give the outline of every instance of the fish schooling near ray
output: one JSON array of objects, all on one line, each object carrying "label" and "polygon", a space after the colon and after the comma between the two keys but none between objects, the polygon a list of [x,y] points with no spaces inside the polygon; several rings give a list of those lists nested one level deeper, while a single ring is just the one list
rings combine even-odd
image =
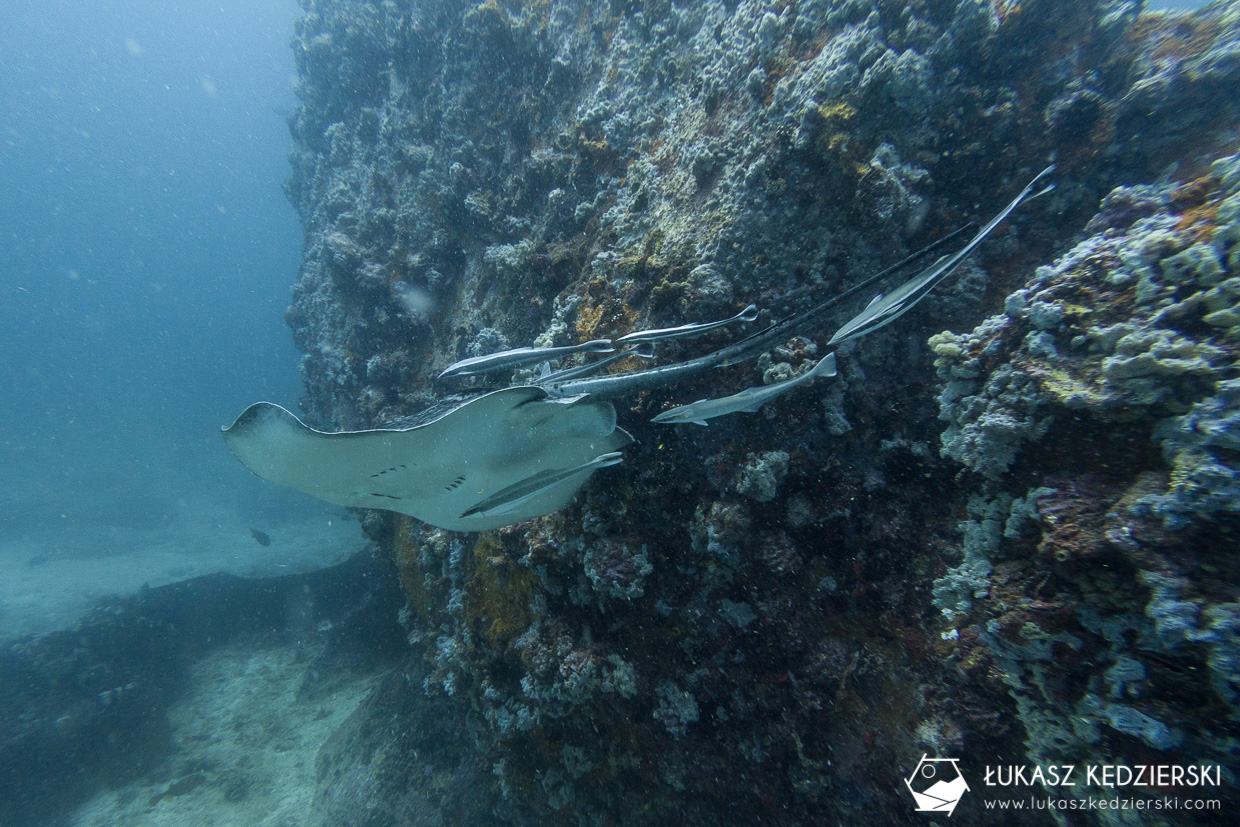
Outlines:
[{"label": "fish schooling near ray", "polygon": [[642,342],[605,358],[587,363],[581,366],[562,370],[547,374],[533,380],[534,385],[553,384],[570,379],[594,374],[615,363],[630,357],[649,359],[654,357],[654,347],[653,342]]},{"label": "fish schooling near ray", "polygon": [[609,339],[599,339],[572,346],[543,348],[523,347],[464,359],[454,363],[442,371],[437,378],[441,380],[461,376],[480,375],[537,363],[585,352],[594,353],[612,353],[615,347]]},{"label": "fish schooling near ray", "polygon": [[[929,254],[965,231],[961,228],[816,306],[785,318],[744,339],[697,358],[638,371],[572,380],[544,385],[552,395],[568,397],[584,393],[601,398],[621,396],[654,389],[677,382],[710,369],[735,364],[749,360],[793,337],[817,328],[826,314],[846,299]],[[1053,170],[1053,165],[1040,172],[1002,212],[975,234],[962,250],[971,251],[987,237],[1004,218],[1029,197],[1035,183]],[[934,285],[951,273],[963,260],[964,256],[959,253],[951,257],[937,270]]]},{"label": "fish schooling near ray", "polygon": [[920,301],[964,260],[990,232],[1024,201],[1031,200],[1045,194],[1054,188],[1054,184],[1049,185],[1036,193],[1030,194],[1037,182],[1054,170],[1053,166],[1047,168],[1030,182],[1018,197],[996,216],[963,248],[953,255],[942,257],[924,271],[910,279],[889,293],[876,296],[858,315],[851,319],[835,333],[829,341],[828,346],[845,342],[859,337],[888,324],[909,310]]},{"label": "fish schooling near ray", "polygon": [[[542,378],[508,388],[454,395],[409,420],[408,426],[335,433],[314,430],[279,405],[263,402],[249,406],[223,433],[228,448],[247,468],[263,479],[303,491],[337,505],[395,511],[447,530],[481,532],[549,514],[568,505],[593,474],[622,460],[620,450],[634,438],[617,424],[616,411],[608,399],[674,385],[708,370],[750,360],[793,337],[817,329],[827,313],[852,296],[931,254],[963,233],[963,227],[818,305],[775,322],[748,337],[695,358],[635,371],[599,373],[627,356],[651,357],[658,342],[691,337],[759,317],[754,304],[726,319],[643,331],[562,347],[513,349],[459,360],[440,372],[439,380],[482,376],[542,363]],[[939,257],[932,265],[888,293],[880,293],[833,335],[829,344],[842,343],[874,331],[904,314],[940,283],[1018,206],[1051,190],[1053,184],[1033,193],[1034,187],[1054,170],[1053,165],[1039,173],[1014,199],[955,253]],[[737,412],[750,412],[804,383],[836,375],[835,353],[828,353],[808,372],[792,379],[671,408],[652,419],[659,424],[698,423]],[[613,353],[610,357],[550,374],[544,364],[577,353]],[[616,354],[617,344],[633,346]]]},{"label": "fish schooling near ray", "polygon": [[[557,487],[569,488],[575,477],[588,474],[599,468],[610,467],[623,461],[623,453],[617,451],[607,453],[571,468],[546,470],[538,472],[485,498],[461,514],[462,519],[475,515],[496,516],[511,513],[538,497],[544,496]],[[585,480],[571,486],[574,492]]]},{"label": "fish schooling near ray", "polygon": [[753,387],[729,396],[715,399],[706,399],[673,408],[652,418],[652,422],[665,424],[690,423],[706,426],[706,420],[738,412],[756,413],[762,405],[804,383],[819,377],[834,377],[836,373],[835,353],[829,353],[807,372],[799,376],[769,385]]},{"label": "fish schooling near ray", "polygon": [[759,311],[756,305],[750,304],[744,310],[732,317],[714,322],[685,324],[677,327],[639,331],[633,332],[620,337],[614,341],[621,344],[634,344],[642,342],[650,342],[680,338],[692,338],[700,336],[710,331],[741,322],[752,322],[757,320]]}]

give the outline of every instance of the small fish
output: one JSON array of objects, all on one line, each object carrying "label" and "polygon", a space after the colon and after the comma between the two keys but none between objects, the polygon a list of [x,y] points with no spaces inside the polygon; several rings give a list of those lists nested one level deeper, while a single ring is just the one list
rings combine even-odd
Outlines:
[{"label": "small fish", "polygon": [[790,390],[796,386],[820,376],[832,377],[836,375],[835,353],[830,353],[822,359],[807,373],[791,379],[765,386],[752,387],[733,395],[717,399],[705,399],[668,410],[654,417],[652,421],[658,423],[692,423],[705,426],[708,419],[736,412],[755,412],[768,401]]},{"label": "small fish", "polygon": [[105,707],[113,705],[119,702],[136,688],[137,684],[132,682],[127,684],[113,688],[97,694],[96,699],[96,703],[98,707]]},{"label": "small fish", "polygon": [[553,359],[582,352],[599,353],[610,353],[615,350],[612,341],[607,339],[598,339],[576,345],[546,348],[523,347],[466,359],[453,363],[438,376],[440,380],[460,376],[479,375]]},{"label": "small fish", "polygon": [[675,327],[631,332],[615,340],[619,344],[630,344],[668,339],[694,337],[701,335],[709,331],[738,322],[752,322],[757,319],[759,311],[755,305],[751,304],[738,314],[730,318],[713,322],[687,324]]},{"label": "small fish", "polygon": [[549,373],[533,381],[535,385],[561,381],[593,374],[614,363],[631,356],[649,359],[654,357],[654,344],[648,342],[640,344],[599,360],[594,361],[581,366]]},{"label": "small fish", "polygon": [[269,535],[259,530],[251,528],[250,532],[254,539],[262,546],[266,547],[271,545],[271,539]]},{"label": "small fish", "polygon": [[505,488],[482,500],[462,513],[461,519],[474,515],[497,516],[515,508],[536,496],[544,493],[553,486],[581,473],[619,464],[623,459],[622,452],[610,452],[599,456],[589,461],[570,468],[541,471]]},{"label": "small fish", "polygon": [[878,295],[858,314],[843,325],[829,340],[828,345],[838,344],[862,336],[891,322],[912,308],[948,275],[986,238],[988,234],[1025,200],[1039,197],[1054,188],[1052,184],[1031,195],[1034,185],[1042,178],[1054,170],[1053,164],[1035,177],[1010,204],[981,229],[967,245],[955,254],[939,258],[933,265],[899,286],[892,292]]}]

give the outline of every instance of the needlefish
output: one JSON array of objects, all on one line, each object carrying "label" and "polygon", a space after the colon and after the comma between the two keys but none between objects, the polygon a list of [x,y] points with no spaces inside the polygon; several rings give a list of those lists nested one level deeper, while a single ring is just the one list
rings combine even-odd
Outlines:
[{"label": "needlefish", "polygon": [[709,331],[740,322],[752,322],[756,320],[759,312],[756,305],[751,304],[736,315],[719,321],[687,324],[675,327],[636,331],[620,337],[615,341],[620,344],[633,344],[641,342],[649,342],[677,338],[688,338],[700,336]]},{"label": "needlefish", "polygon": [[829,340],[828,345],[839,344],[869,333],[893,321],[908,311],[920,301],[957,267],[986,237],[1001,222],[1018,206],[1024,201],[1036,198],[1052,190],[1056,185],[1052,184],[1030,196],[1030,193],[1037,182],[1055,169],[1053,165],[1039,173],[1010,204],[981,229],[965,247],[950,256],[943,256],[928,268],[902,284],[890,293],[879,294],[858,314],[843,325]]},{"label": "needlefish", "polygon": [[504,370],[584,352],[593,353],[612,353],[615,349],[610,339],[597,339],[576,345],[544,348],[524,347],[464,359],[450,365],[437,378],[441,380],[461,376],[480,375]]},{"label": "needlefish", "polygon": [[706,426],[706,420],[736,412],[756,412],[763,404],[801,384],[819,377],[832,377],[836,375],[836,363],[834,351],[819,361],[811,370],[800,376],[766,386],[752,387],[733,395],[716,399],[705,399],[668,410],[654,417],[652,421],[658,423],[691,423]]}]

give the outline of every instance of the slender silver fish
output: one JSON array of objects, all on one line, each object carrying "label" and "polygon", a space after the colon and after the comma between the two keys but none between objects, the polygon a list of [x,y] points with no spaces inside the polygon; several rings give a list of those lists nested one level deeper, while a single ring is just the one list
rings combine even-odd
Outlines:
[{"label": "slender silver fish", "polygon": [[709,368],[719,366],[724,351],[720,350],[686,361],[637,371],[569,379],[565,381],[547,382],[539,385],[553,398],[563,398],[586,394],[599,398],[606,398],[635,393],[664,386],[680,379],[700,373]]},{"label": "slender silver fish", "polygon": [[735,316],[722,320],[704,323],[694,323],[668,328],[637,331],[625,335],[615,340],[618,344],[630,344],[668,339],[696,337],[712,330],[738,322],[754,322],[758,316],[758,309],[755,305],[751,304]]},{"label": "slender silver fish", "polygon": [[654,347],[653,343],[646,342],[584,365],[554,372],[533,380],[533,384],[542,385],[593,374],[618,361],[633,356],[648,359],[653,358],[654,352]]},{"label": "slender silver fish", "polygon": [[830,308],[896,270],[903,267],[961,234],[967,228],[960,228],[838,295],[810,309],[786,318],[737,342],[693,359],[638,371],[592,377],[572,378],[562,381],[544,381],[540,384],[552,398],[565,398],[585,394],[600,398],[616,397],[661,387],[717,367],[739,363],[756,357],[761,353],[813,326]]},{"label": "slender silver fish", "polygon": [[763,404],[801,384],[821,376],[832,377],[836,375],[835,353],[830,353],[822,359],[807,373],[791,379],[765,386],[752,387],[733,395],[717,399],[705,399],[668,410],[654,417],[652,421],[658,423],[692,423],[705,426],[708,419],[736,412],[756,412]]},{"label": "slender silver fish", "polygon": [[462,513],[460,520],[475,514],[496,516],[516,508],[533,497],[546,493],[552,487],[582,473],[619,464],[623,459],[622,453],[617,451],[603,454],[589,461],[567,469],[553,469],[539,472],[505,488],[482,500]]},{"label": "slender silver fish", "polygon": [[447,368],[438,376],[440,380],[453,377],[485,374],[570,355],[582,352],[601,353],[612,353],[615,349],[610,339],[598,339],[576,345],[545,348],[523,347],[465,359],[454,363]]},{"label": "slender silver fish", "polygon": [[[963,233],[968,228],[960,228],[888,268],[814,307],[788,317],[742,340],[690,360],[626,373],[571,379],[539,385],[552,397],[571,397],[586,393],[596,398],[607,398],[636,393],[668,385],[713,368],[734,364],[754,358],[774,346],[795,336],[814,329],[822,318],[838,304],[898,269],[929,253]],[[966,252],[976,246],[1011,210],[1010,206],[988,225],[966,248]],[[1036,181],[1051,171],[1052,167],[1039,174],[1013,203],[1018,205]]]},{"label": "slender silver fish", "polygon": [[597,398],[608,398],[630,394],[661,387],[717,367],[739,363],[756,357],[764,351],[813,327],[822,316],[836,305],[892,272],[933,251],[965,231],[968,227],[958,229],[869,278],[816,306],[784,319],[735,343],[687,361],[631,372],[593,377],[573,378],[564,381],[541,384],[551,397],[571,397],[581,394],[589,394]]},{"label": "slender silver fish", "polygon": [[1055,188],[1053,183],[1034,194],[1030,195],[1036,183],[1054,169],[1053,164],[1035,177],[1010,204],[981,229],[965,247],[953,255],[942,257],[927,269],[907,281],[889,293],[881,294],[869,303],[863,311],[844,324],[829,340],[828,346],[841,343],[864,335],[891,322],[912,308],[960,264],[987,236],[1000,223],[1025,200],[1038,197]]}]

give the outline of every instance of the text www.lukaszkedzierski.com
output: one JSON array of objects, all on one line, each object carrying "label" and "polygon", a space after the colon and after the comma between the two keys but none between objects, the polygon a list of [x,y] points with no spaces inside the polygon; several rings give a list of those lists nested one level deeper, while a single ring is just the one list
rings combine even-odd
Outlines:
[{"label": "text www.lukaszkedzierski.com", "polygon": [[988,799],[984,801],[985,808],[989,810],[1202,810],[1220,810],[1220,801],[1215,799],[1137,798],[1050,798],[1030,797],[1026,799]]}]

